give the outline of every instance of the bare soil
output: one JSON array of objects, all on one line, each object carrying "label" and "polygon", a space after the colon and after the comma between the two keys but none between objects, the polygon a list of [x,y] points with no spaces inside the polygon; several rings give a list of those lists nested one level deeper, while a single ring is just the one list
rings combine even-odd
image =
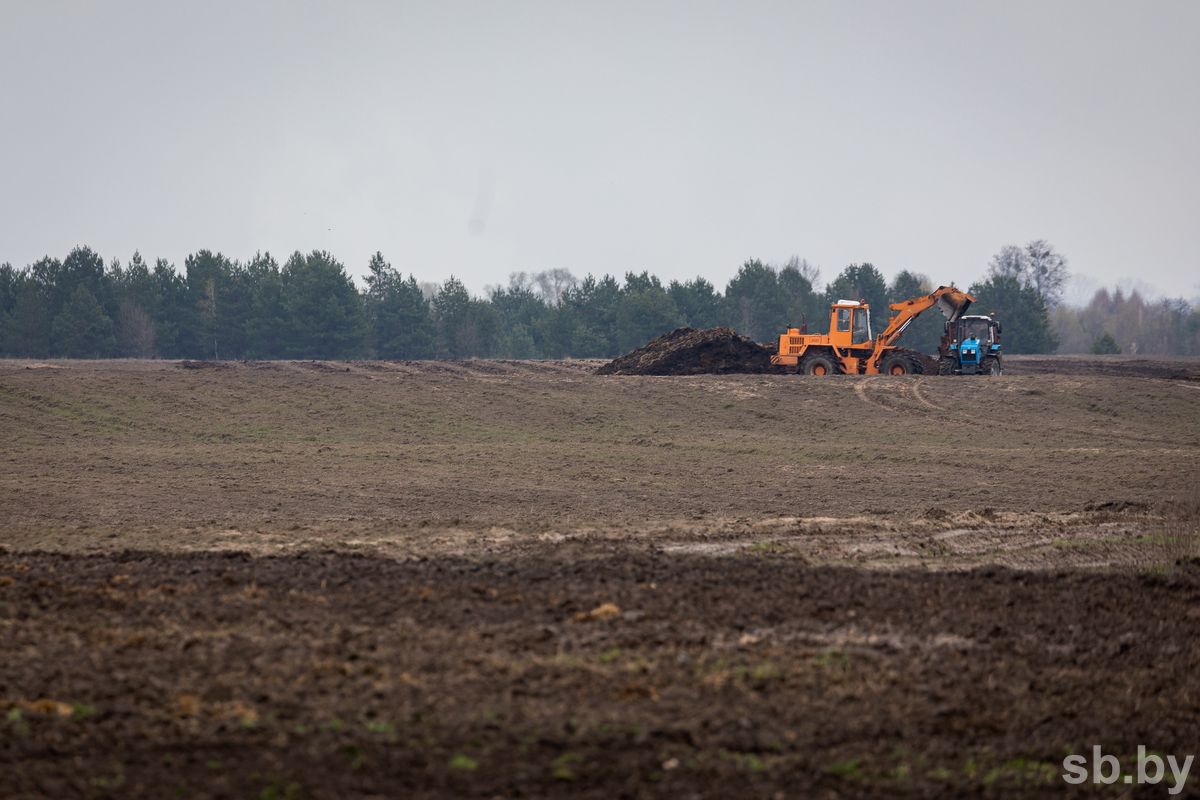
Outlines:
[{"label": "bare soil", "polygon": [[1191,752],[1200,704],[1193,687],[1200,622],[1200,565],[1187,561],[1162,574],[1026,573],[996,568],[946,573],[815,568],[771,555],[712,557],[626,553],[612,545],[514,558],[393,560],[326,553],[257,558],[236,554],[7,555],[0,558],[0,614],[8,654],[0,671],[6,713],[0,789],[7,796],[592,796],[1061,795],[1060,760],[1097,742],[1125,756],[1147,741],[1166,753]]},{"label": "bare soil", "polygon": [[864,516],[899,522],[928,510],[1068,514],[1112,501],[1153,509],[1192,493],[1200,457],[1200,397],[1191,382],[1074,374],[1015,374],[998,379],[984,377],[886,376],[811,378],[796,375],[596,376],[593,362],[232,362],[219,369],[183,369],[176,363],[130,362],[0,362],[0,424],[6,445],[0,455],[0,520],[9,546],[86,552],[127,548],[200,549],[268,538],[273,546],[340,546],[362,534],[418,544],[434,533],[469,542],[479,533],[518,536],[600,530],[630,536],[648,525],[709,530],[779,518]]},{"label": "bare soil", "polygon": [[1006,357],[1006,369],[1011,365],[1021,374],[1096,375],[1119,377],[1137,377],[1200,382],[1200,359],[1193,358],[1165,359],[1118,355],[1098,356],[1046,356],[1023,355]]},{"label": "bare soil", "polygon": [[632,377],[594,375],[596,362],[269,362],[200,367],[158,362],[0,362],[0,797],[733,796],[1059,796],[1062,757],[1097,744],[1126,757],[1142,744],[1164,753],[1195,754],[1196,665],[1200,660],[1200,407],[1194,362],[1139,362],[1112,374],[1113,360],[1013,358],[1004,378],[723,375]]}]

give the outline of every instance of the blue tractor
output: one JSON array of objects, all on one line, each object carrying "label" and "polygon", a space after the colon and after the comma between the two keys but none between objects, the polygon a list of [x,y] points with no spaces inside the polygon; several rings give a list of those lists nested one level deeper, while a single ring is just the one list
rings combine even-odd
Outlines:
[{"label": "blue tractor", "polygon": [[938,373],[945,375],[966,375],[971,374],[1002,375],[1001,344],[1000,340],[1001,328],[1000,322],[992,317],[979,315],[964,315],[946,323],[945,330],[939,348]]}]

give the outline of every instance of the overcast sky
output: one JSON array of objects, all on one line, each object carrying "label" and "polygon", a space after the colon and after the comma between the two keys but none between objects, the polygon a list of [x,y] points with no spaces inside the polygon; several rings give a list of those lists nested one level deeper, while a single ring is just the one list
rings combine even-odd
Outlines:
[{"label": "overcast sky", "polygon": [[358,276],[377,248],[399,269],[430,281],[456,274],[477,292],[514,271],[566,267],[579,274],[649,269],[666,279],[703,275],[722,287],[743,260],[806,257],[828,278],[849,262],[872,261],[889,276],[904,268],[926,273],[936,282],[970,283],[1002,245],[1046,237],[1068,257],[1071,269],[1105,283],[1136,278],[1174,295],[1200,295],[1200,2],[960,2],[574,2],[218,2],[0,0],[0,260],[22,265],[82,242],[123,261],[135,250],[181,264],[187,253],[206,247],[242,259],[257,251],[330,250]]}]

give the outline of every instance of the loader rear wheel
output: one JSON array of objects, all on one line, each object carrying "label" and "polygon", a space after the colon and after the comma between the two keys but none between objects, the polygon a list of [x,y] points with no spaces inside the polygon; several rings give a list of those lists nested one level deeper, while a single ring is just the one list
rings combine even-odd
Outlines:
[{"label": "loader rear wheel", "polygon": [[888,356],[883,359],[880,364],[879,370],[881,374],[894,375],[908,375],[916,372],[913,362],[908,358],[904,356]]},{"label": "loader rear wheel", "polygon": [[807,375],[822,376],[834,374],[836,369],[832,359],[824,355],[812,355],[805,358],[801,365],[801,372]]}]

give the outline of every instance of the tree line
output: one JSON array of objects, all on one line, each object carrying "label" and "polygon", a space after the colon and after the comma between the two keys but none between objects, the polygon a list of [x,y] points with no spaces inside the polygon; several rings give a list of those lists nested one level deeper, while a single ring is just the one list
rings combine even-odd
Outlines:
[{"label": "tree line", "polygon": [[1200,311],[1186,300],[1178,298],[1150,301],[1136,291],[1124,292],[1119,288],[1112,291],[1105,289],[1097,290],[1088,304],[1080,308],[1064,306],[1055,308],[1052,315],[1053,328],[1061,352],[1076,353],[1147,355],[1200,355]]},{"label": "tree line", "polygon": [[[281,264],[267,252],[242,262],[204,249],[187,257],[181,271],[161,258],[151,265],[137,252],[126,262],[107,262],[89,247],[76,247],[63,259],[46,257],[22,269],[0,264],[0,355],[16,357],[115,357],[212,359],[361,358],[408,359],[489,357],[518,358],[613,357],[675,327],[727,325],[759,341],[769,342],[788,325],[806,325],[811,332],[827,331],[829,303],[841,298],[864,299],[873,307],[876,332],[886,324],[887,304],[931,291],[927,276],[903,270],[889,282],[873,264],[850,264],[822,287],[818,270],[799,257],[775,266],[754,258],[743,263],[722,291],[703,278],[665,283],[647,271],[578,278],[564,269],[512,274],[507,284],[474,297],[457,277],[432,285],[396,270],[379,252],[371,257],[361,289],[341,262],[327,252],[294,253]],[[996,256],[985,279],[970,287],[984,311],[995,311],[1003,321],[1008,352],[1052,352],[1060,339],[1076,335],[1060,324],[1056,299],[1066,275],[1064,260],[1042,241],[1023,248],[1005,248]],[[933,353],[943,328],[940,314],[924,314],[905,334],[904,345]],[[1174,346],[1172,339],[1145,340],[1143,347]]]}]

